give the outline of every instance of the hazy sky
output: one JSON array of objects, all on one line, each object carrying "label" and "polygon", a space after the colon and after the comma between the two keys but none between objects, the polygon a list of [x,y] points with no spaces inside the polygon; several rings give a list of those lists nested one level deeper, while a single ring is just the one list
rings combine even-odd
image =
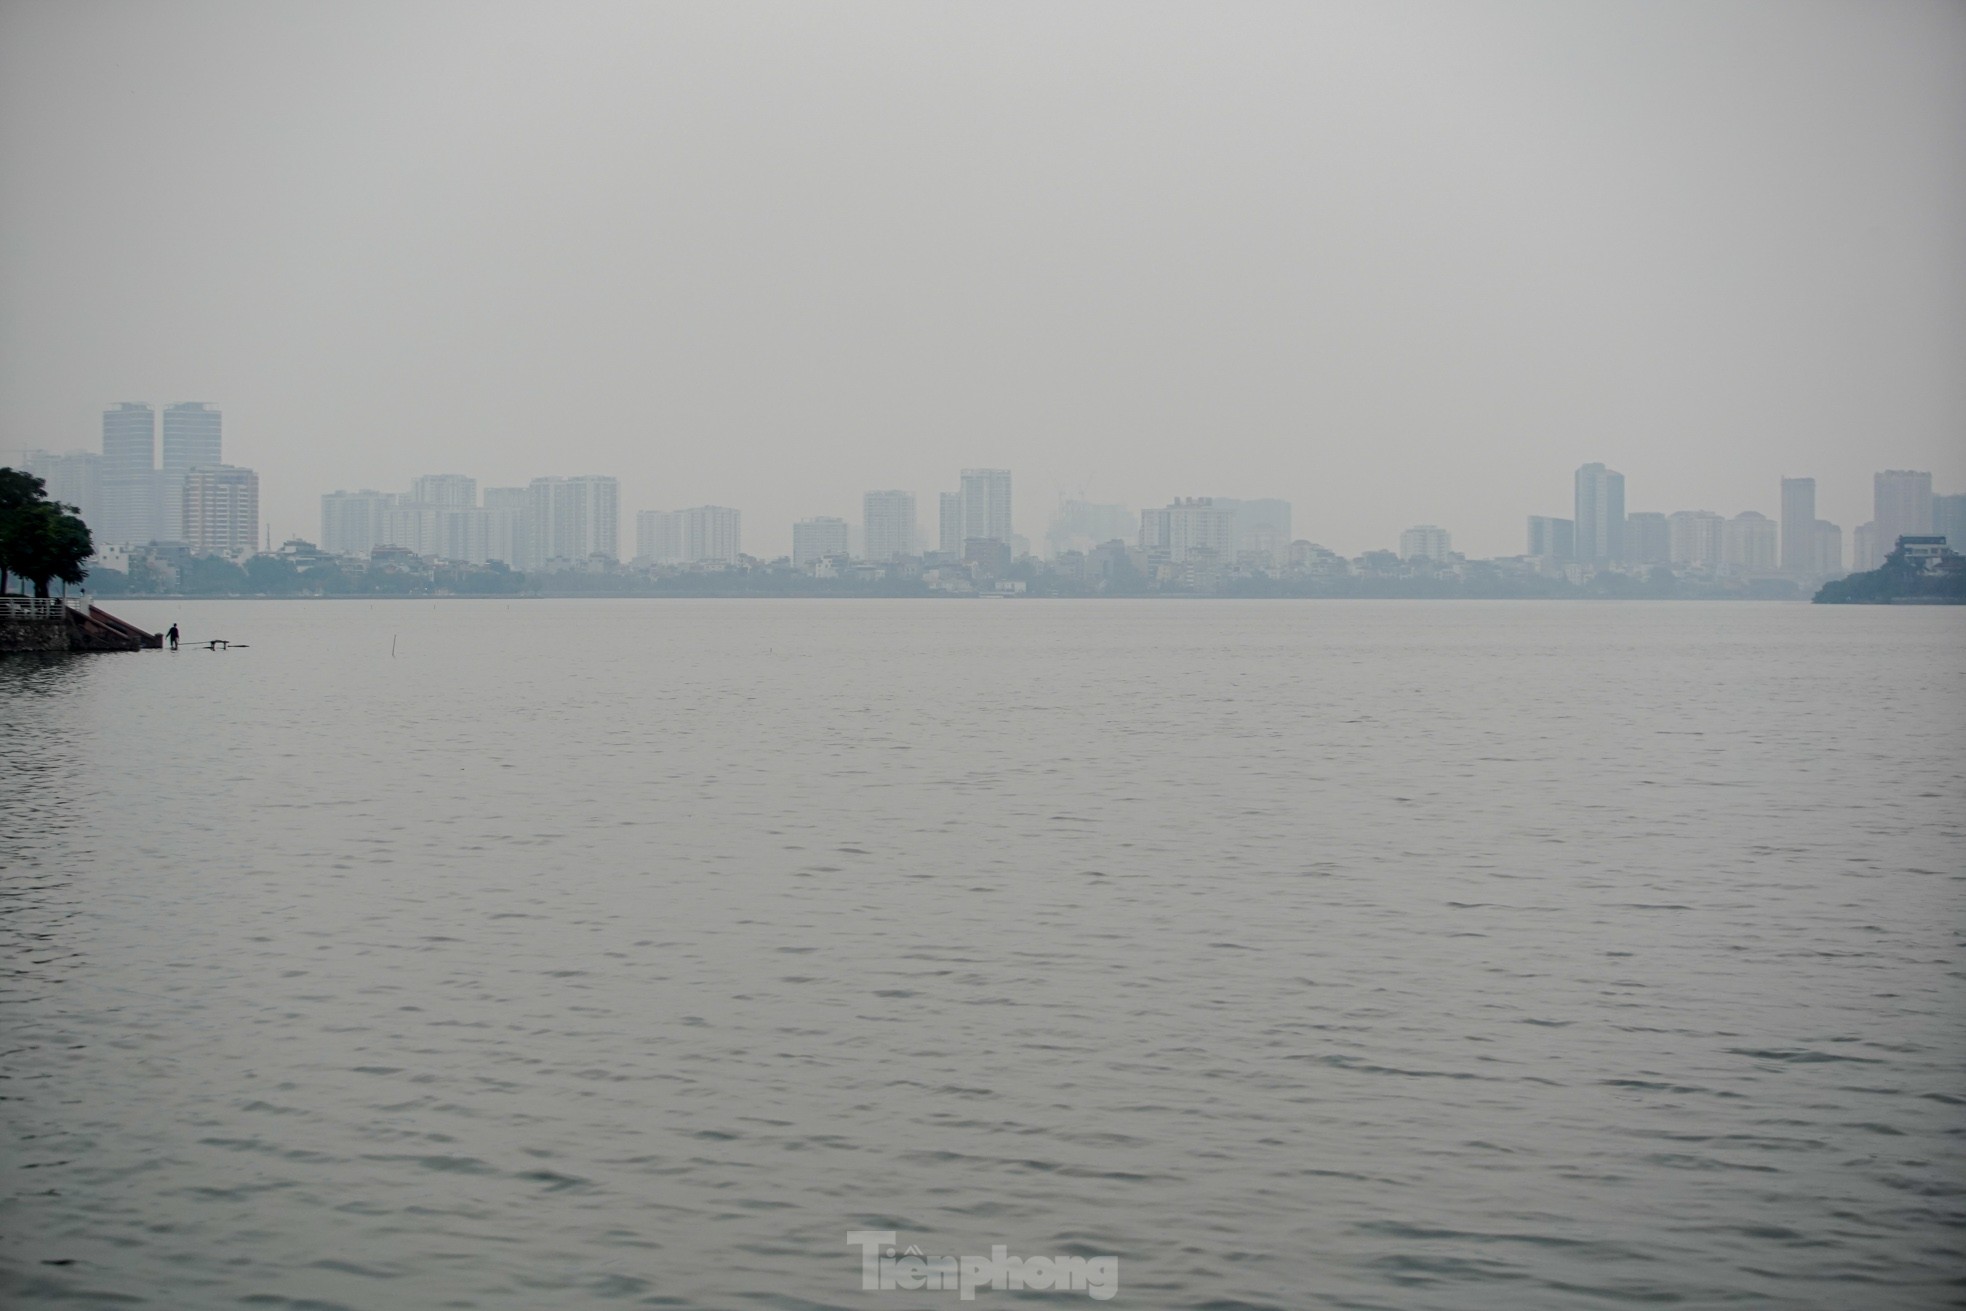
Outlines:
[{"label": "hazy sky", "polygon": [[962,465],[1013,468],[1020,529],[1036,539],[1061,489],[1140,507],[1189,493],[1290,498],[1299,534],[1346,552],[1393,545],[1401,527],[1438,522],[1472,555],[1519,553],[1525,513],[1568,513],[1572,468],[1596,458],[1626,472],[1630,509],[1776,510],[1779,474],[1818,476],[1822,513],[1849,528],[1868,517],[1872,470],[1933,468],[1941,490],[1966,490],[1966,5],[1883,0],[1643,3],[1098,4],[6,3],[0,7],[0,448],[96,448],[105,404],[209,399],[225,409],[228,459],[257,467],[274,536],[318,534],[320,493],[457,470],[496,486],[551,472],[619,475],[626,548],[634,510],[714,502],[743,508],[748,551],[785,551],[795,517],[857,514],[866,488],[914,489],[926,530]]}]

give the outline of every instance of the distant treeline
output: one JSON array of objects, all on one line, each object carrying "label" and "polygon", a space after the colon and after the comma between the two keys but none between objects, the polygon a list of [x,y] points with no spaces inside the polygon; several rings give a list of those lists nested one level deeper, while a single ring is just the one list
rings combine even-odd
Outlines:
[{"label": "distant treeline", "polygon": [[1815,596],[1815,603],[1822,604],[1966,603],[1966,571],[1957,555],[1949,552],[1929,568],[1911,561],[1901,546],[1891,554],[1880,568],[1826,583]]},{"label": "distant treeline", "polygon": [[[955,597],[917,578],[823,578],[771,566],[661,573],[622,569],[519,573],[500,564],[375,567],[361,561],[315,560],[301,566],[275,555],[258,555],[241,565],[219,557],[192,556],[170,569],[134,565],[129,575],[102,569],[88,575],[87,586],[98,594],[221,597],[428,597],[432,596],[901,598]],[[1254,599],[1635,599],[1800,600],[1798,585],[1781,579],[1722,582],[1681,578],[1662,567],[1645,576],[1601,572],[1580,585],[1569,580],[1480,568],[1431,576],[1400,576],[1365,573],[1322,577],[1240,577],[1223,579],[1207,592],[1157,588],[1137,574],[1089,585],[1019,562],[1007,580],[1023,584],[1025,597],[1208,597]]]}]

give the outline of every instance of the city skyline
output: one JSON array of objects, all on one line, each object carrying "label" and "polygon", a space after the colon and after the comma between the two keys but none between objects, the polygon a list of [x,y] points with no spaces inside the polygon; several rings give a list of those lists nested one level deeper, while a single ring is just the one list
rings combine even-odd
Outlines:
[{"label": "city skyline", "polygon": [[[1059,496],[1151,507],[1178,495],[1279,496],[1335,550],[1388,546],[1405,526],[1437,523],[1478,556],[1516,549],[1523,513],[1568,514],[1570,470],[1596,460],[1627,475],[1635,508],[1778,512],[1777,476],[1816,477],[1821,519],[1865,523],[1876,469],[1930,469],[1943,487],[1966,486],[1966,162],[1957,148],[1966,12],[1954,5],[1734,4],[1688,12],[1614,2],[1561,15],[1531,6],[1192,9],[1162,13],[1115,46],[1111,14],[936,6],[899,29],[847,12],[783,48],[735,11],[591,5],[547,25],[506,4],[310,14],[188,2],[96,23],[71,5],[9,5],[0,20],[0,173],[10,181],[0,240],[0,453],[91,447],[101,405],[126,397],[208,396],[224,403],[231,460],[261,472],[264,518],[280,536],[308,532],[323,489],[404,486],[429,469],[469,469],[487,486],[604,469],[620,479],[624,506],[741,505],[761,552],[789,552],[791,523],[821,513],[857,522],[865,490],[912,489],[924,531],[963,466],[1017,470],[1016,531],[1037,541]],[[1657,56],[1605,69],[1599,52],[1627,47]],[[119,95],[101,96],[95,71],[114,66]]]},{"label": "city skyline", "polygon": [[[482,506],[475,476],[453,473],[417,474],[406,492],[336,490],[322,495],[316,542],[330,553],[361,555],[382,544],[432,558],[531,570],[595,555],[642,565],[736,564],[740,559],[791,559],[804,567],[829,556],[884,566],[930,553],[971,560],[979,542],[998,544],[1010,559],[1027,552],[1047,558],[1116,539],[1182,562],[1193,547],[1226,561],[1252,550],[1280,561],[1299,547],[1329,552],[1328,544],[1295,534],[1288,500],[1178,496],[1164,508],[1143,508],[1134,531],[1128,506],[1060,499],[1041,535],[1016,532],[1011,470],[964,467],[956,491],[938,494],[939,520],[931,529],[917,521],[915,493],[893,488],[863,492],[858,526],[838,516],[812,515],[790,524],[790,549],[770,555],[740,545],[742,511],[735,507],[637,511],[623,520],[619,479],[610,475],[542,476],[515,487],[486,487]],[[1816,479],[1781,476],[1777,517],[1750,508],[1728,516],[1709,510],[1627,510],[1624,473],[1593,460],[1573,471],[1572,517],[1529,514],[1522,550],[1485,556],[1451,548],[1452,530],[1428,523],[1401,529],[1395,556],[1435,560],[1534,557],[1591,568],[1673,567],[1821,577],[1874,568],[1901,534],[1938,532],[1953,541],[1966,540],[1966,494],[1935,493],[1932,472],[1896,469],[1873,472],[1871,518],[1851,528],[1815,517]],[[181,402],[165,409],[163,460],[156,463],[157,415],[147,403],[120,402],[101,413],[101,452],[28,451],[20,463],[95,519],[99,545],[183,542],[200,551],[247,552],[259,548],[259,482],[255,470],[222,464],[222,411],[208,402]],[[631,521],[636,541],[631,555],[622,538]],[[193,489],[193,473],[213,473]]]},{"label": "city skyline", "polygon": [[[144,403],[118,402],[98,411],[99,449],[30,446],[6,459],[65,481],[72,502],[87,500],[78,490],[92,479],[99,535],[115,523],[121,501],[137,496],[135,513],[152,527],[151,538],[169,541],[182,497],[166,494],[166,482],[182,487],[182,475],[167,474],[164,460],[187,470],[199,461],[221,453],[220,435],[221,408],[209,402],[180,403],[160,409]],[[1523,523],[1563,524],[1573,551],[1582,552],[1573,528],[1578,516],[1590,513],[1581,500],[1587,475],[1603,482],[1599,493],[1624,510],[1623,518],[1664,519],[1697,511],[1658,509],[1656,496],[1640,493],[1641,508],[1626,505],[1624,472],[1593,459],[1572,471],[1569,514],[1548,515],[1528,509],[1486,507],[1480,515],[1440,516],[1428,521],[1412,514],[1397,526],[1390,522],[1362,541],[1347,541],[1328,531],[1314,537],[1318,544],[1352,556],[1374,550],[1396,549],[1401,534],[1416,526],[1441,526],[1454,537],[1457,552],[1469,558],[1502,558],[1525,553]],[[1799,547],[1785,534],[1780,548],[1781,568],[1791,570],[1792,551],[1800,551],[1819,565],[1826,549],[1856,568],[1862,560],[1877,561],[1904,524],[1941,521],[1948,512],[1942,504],[1959,498],[1939,490],[1947,485],[1966,485],[1966,476],[1950,484],[1931,470],[1873,470],[1863,479],[1864,505],[1844,487],[1837,501],[1850,507],[1843,519],[1816,518],[1836,544],[1832,548],[1819,538]],[[976,476],[1009,474],[1006,470],[964,468],[955,492],[916,492],[903,489],[862,490],[852,494],[853,507],[820,507],[782,524],[766,521],[754,511],[748,512],[746,553],[762,559],[793,555],[794,524],[834,516],[848,522],[857,558],[865,551],[866,529],[877,497],[899,524],[912,516],[913,528],[896,528],[914,542],[914,552],[948,548],[947,539],[939,535],[940,522],[952,508],[960,519],[966,498],[982,505],[989,494]],[[484,484],[488,498],[503,490],[473,475],[415,473],[406,479],[407,493],[373,490],[383,479],[373,479],[333,494],[377,497],[431,509],[474,504],[475,488]],[[1719,510],[1717,498],[1706,497],[1697,512],[1715,511],[1723,522],[1744,514],[1761,514],[1783,526],[1799,512],[1795,506],[1816,501],[1822,479],[1781,474],[1774,493],[1757,504]],[[1012,502],[1006,491],[1002,499],[1014,506],[1008,533],[1025,540],[1040,555],[1057,529],[1057,516],[1068,501],[1099,505],[1059,491],[1053,499],[1035,498],[1021,490]],[[264,509],[266,489],[262,482],[257,501],[263,534],[314,541],[330,535],[320,509],[321,492],[313,495],[314,515],[295,525],[275,524]],[[621,509],[616,533],[621,560],[637,558],[630,540],[635,515],[643,512],[621,488],[624,480],[610,474]],[[1462,525],[1514,514],[1513,544],[1504,542],[1487,551],[1476,545],[1490,536]],[[151,467],[147,493],[130,480],[141,461],[143,418],[149,417]],[[1137,533],[1139,512],[1154,505],[1131,506],[1116,500],[1105,505],[1126,509],[1135,529],[1123,536],[1131,542]],[[532,475],[516,479],[519,493],[536,480],[566,480],[566,475]],[[922,518],[918,506],[925,497],[932,507],[940,502],[938,518]],[[159,445],[156,434],[176,427],[176,439]],[[1239,499],[1204,493],[1205,498],[1233,506]],[[121,538],[111,533],[101,540],[122,544]],[[1622,539],[1615,549],[1620,558],[1627,553]],[[446,492],[433,491],[447,480],[453,483]],[[290,503],[294,496],[289,488],[280,500]],[[86,474],[78,471],[83,460],[91,464]],[[1640,550],[1631,558],[1643,561],[1648,555]],[[244,462],[231,467],[258,469]],[[1295,506],[1287,497],[1275,503]],[[530,555],[522,546],[514,554]],[[1538,530],[1530,527],[1531,543]]]}]

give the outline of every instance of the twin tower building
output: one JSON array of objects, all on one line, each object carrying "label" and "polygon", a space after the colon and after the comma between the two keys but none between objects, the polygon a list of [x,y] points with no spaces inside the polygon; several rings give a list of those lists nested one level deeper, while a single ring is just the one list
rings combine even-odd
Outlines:
[{"label": "twin tower building", "polygon": [[51,498],[77,506],[99,548],[178,542],[197,552],[216,553],[250,550],[257,546],[259,479],[254,471],[223,463],[222,412],[205,402],[188,402],[164,407],[161,417],[161,462],[159,458],[159,416],[149,404],[124,402],[103,412],[101,453],[28,451],[23,462],[28,471],[44,478]]}]

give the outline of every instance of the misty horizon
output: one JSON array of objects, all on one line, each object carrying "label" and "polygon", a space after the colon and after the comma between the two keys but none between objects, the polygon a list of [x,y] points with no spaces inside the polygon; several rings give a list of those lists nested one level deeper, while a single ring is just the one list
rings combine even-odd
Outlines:
[{"label": "misty horizon", "polygon": [[854,513],[866,489],[908,488],[926,508],[969,465],[1015,470],[1018,532],[1037,543],[1061,493],[1138,509],[1197,494],[1289,499],[1302,536],[1346,553],[1386,547],[1408,525],[1441,524],[1471,557],[1519,553],[1524,515],[1565,513],[1572,469],[1599,460],[1626,474],[1632,509],[1775,513],[1780,476],[1816,477],[1826,520],[1862,524],[1875,469],[1928,468],[1948,491],[1966,486],[1966,151],[1966,11],[1948,6],[1738,5],[1698,7],[919,8],[374,6],[275,10],[222,4],[122,10],[16,4],[0,20],[0,451],[93,449],[105,405],[202,397],[225,409],[227,460],[260,471],[264,520],[279,537],[317,533],[320,495],[455,470],[492,486],[589,471],[621,479],[623,509],[740,506],[758,555],[785,554],[796,520]]}]

